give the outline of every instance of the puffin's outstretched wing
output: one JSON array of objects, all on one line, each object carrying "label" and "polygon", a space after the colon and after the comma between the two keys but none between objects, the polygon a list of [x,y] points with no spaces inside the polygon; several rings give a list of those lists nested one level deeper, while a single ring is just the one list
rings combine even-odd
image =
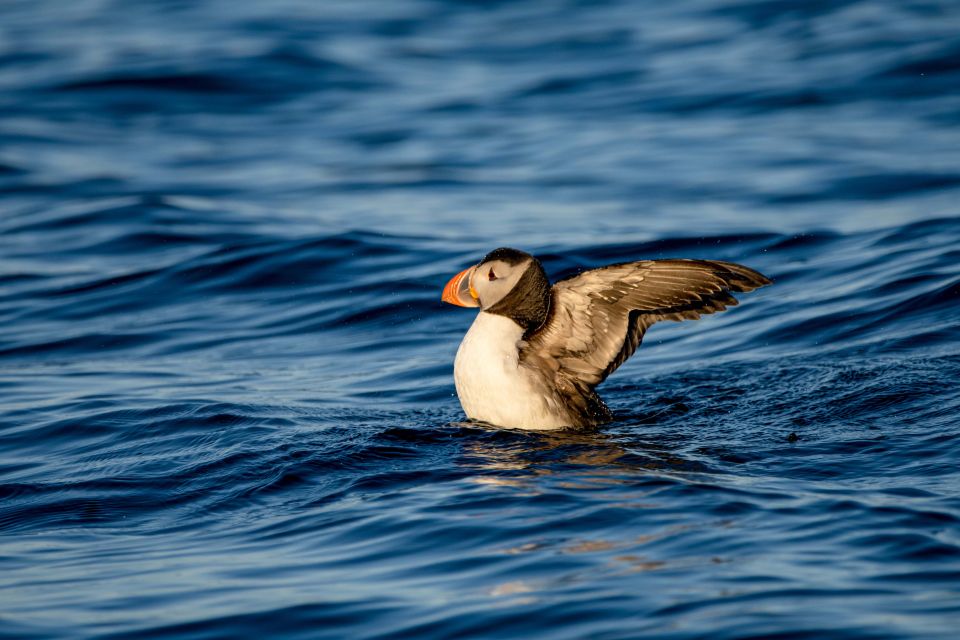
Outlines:
[{"label": "puffin's outstretched wing", "polygon": [[642,261],[606,266],[558,282],[552,287],[550,315],[544,325],[529,336],[520,352],[520,360],[547,372],[552,372],[559,383],[572,384],[582,389],[591,389],[602,381],[636,351],[647,328],[657,321],[695,319],[704,314],[714,313],[739,303],[730,293],[749,291],[772,282],[763,275],[749,268],[733,263],[705,260],[670,259]]}]

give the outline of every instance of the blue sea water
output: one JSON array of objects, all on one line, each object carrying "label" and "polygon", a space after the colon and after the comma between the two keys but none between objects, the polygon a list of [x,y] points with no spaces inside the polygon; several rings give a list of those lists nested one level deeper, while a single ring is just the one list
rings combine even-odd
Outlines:
[{"label": "blue sea water", "polygon": [[[0,638],[780,638],[955,638],[960,616],[960,4],[942,1],[691,0],[686,2],[378,0],[205,1],[9,0],[0,4]],[[473,313],[440,304],[440,289],[450,276],[501,244],[535,252],[554,277],[620,260],[696,256],[742,262],[771,276],[776,284],[742,297],[742,306],[697,322],[656,325],[637,354],[601,388],[618,420],[594,433],[527,433],[465,423],[452,384],[452,360]]]}]

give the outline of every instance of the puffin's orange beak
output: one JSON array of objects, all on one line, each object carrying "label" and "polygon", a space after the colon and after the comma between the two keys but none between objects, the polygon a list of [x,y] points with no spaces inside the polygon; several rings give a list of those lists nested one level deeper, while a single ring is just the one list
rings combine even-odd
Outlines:
[{"label": "puffin's orange beak", "polygon": [[462,271],[449,280],[443,290],[442,297],[442,301],[458,306],[465,307],[479,307],[478,296],[471,284],[471,278],[476,267],[471,267]]}]

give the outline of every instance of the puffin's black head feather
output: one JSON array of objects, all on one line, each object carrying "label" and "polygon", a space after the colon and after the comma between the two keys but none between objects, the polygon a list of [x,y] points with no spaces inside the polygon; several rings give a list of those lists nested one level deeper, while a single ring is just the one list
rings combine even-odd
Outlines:
[{"label": "puffin's black head feather", "polygon": [[500,260],[512,266],[534,257],[532,255],[522,251],[506,247],[502,247],[489,252],[480,262],[480,264],[490,261]]}]

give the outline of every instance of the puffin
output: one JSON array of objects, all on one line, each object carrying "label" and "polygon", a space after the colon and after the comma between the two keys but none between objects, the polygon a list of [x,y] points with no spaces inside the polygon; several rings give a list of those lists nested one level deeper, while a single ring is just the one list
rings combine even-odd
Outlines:
[{"label": "puffin", "polygon": [[648,327],[662,320],[683,321],[718,312],[739,303],[731,294],[748,292],[772,282],[756,270],[735,263],[712,260],[684,259],[639,260],[600,267],[551,283],[540,261],[525,251],[504,247],[491,251],[476,264],[451,277],[442,291],[442,302],[480,310],[457,350],[454,366],[455,387],[464,412],[469,419],[501,427],[534,430],[579,429],[596,427],[613,419],[612,413],[594,389],[636,351]]}]

